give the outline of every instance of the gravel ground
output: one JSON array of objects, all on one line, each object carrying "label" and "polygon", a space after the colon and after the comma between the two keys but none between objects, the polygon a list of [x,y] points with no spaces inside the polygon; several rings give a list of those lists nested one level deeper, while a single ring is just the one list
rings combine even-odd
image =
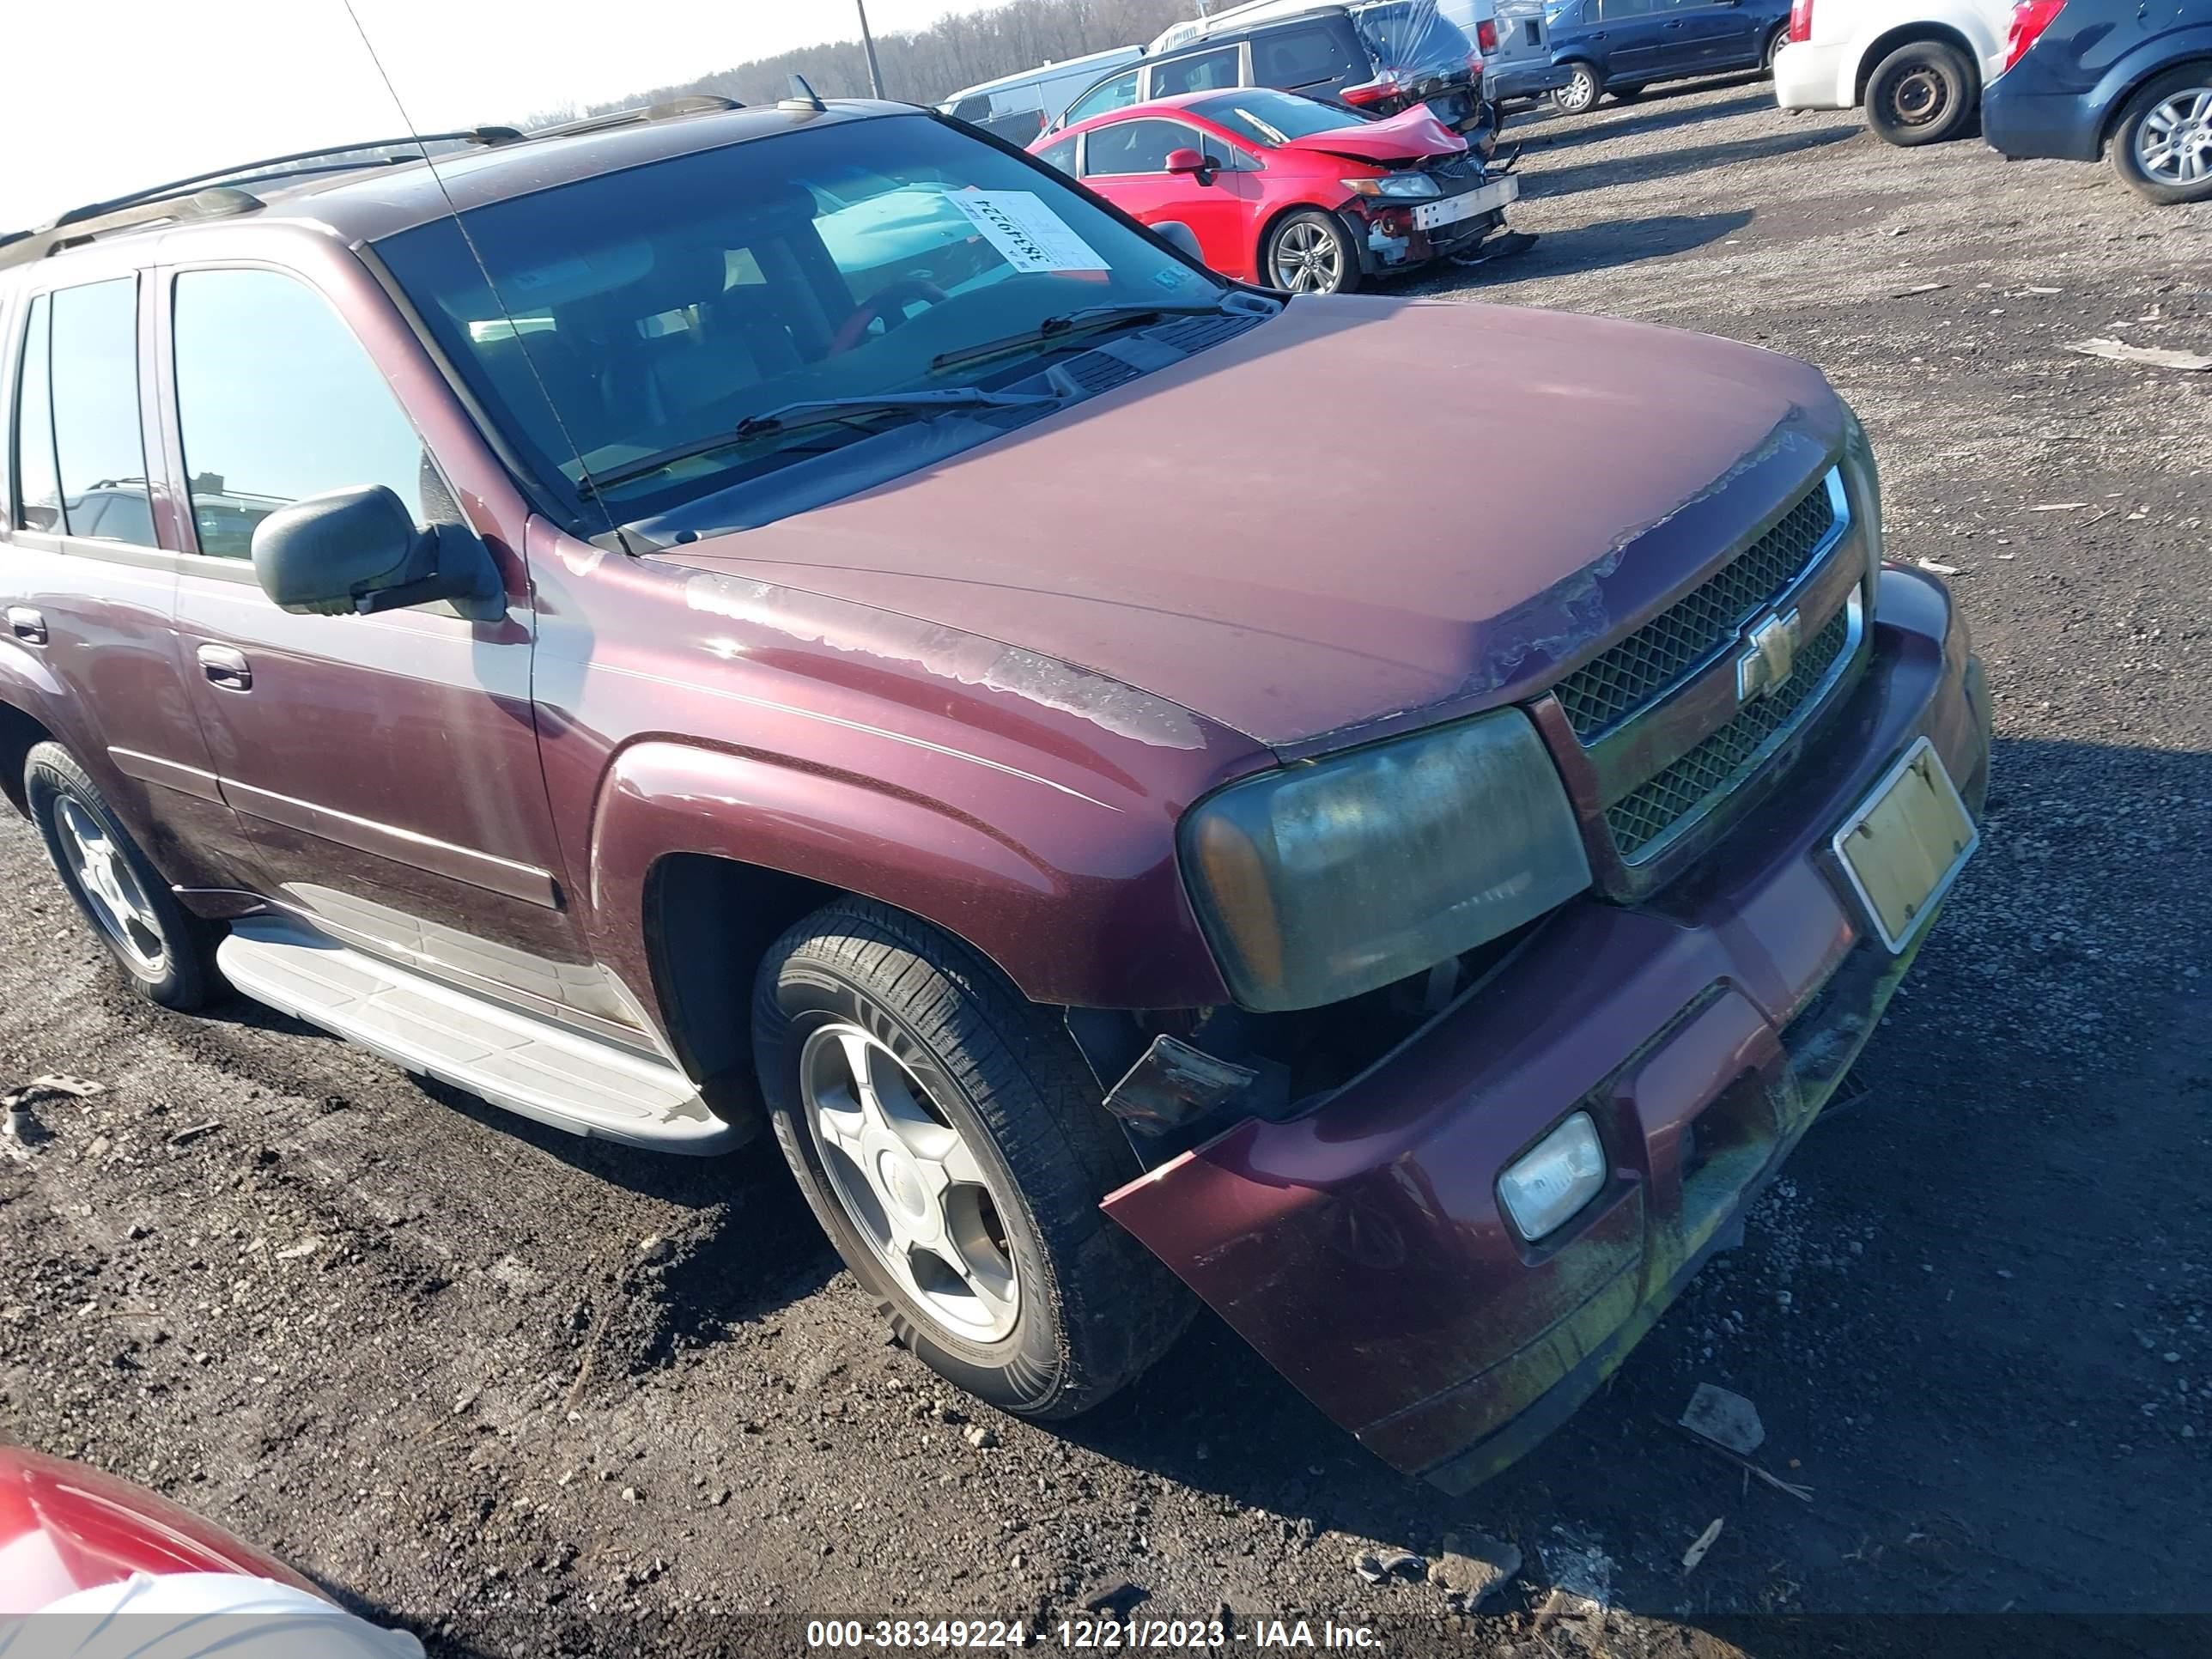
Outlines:
[{"label": "gravel ground", "polygon": [[[19,823],[0,827],[0,1084],[58,1069],[99,1079],[105,1093],[35,1108],[46,1137],[0,1165],[0,1433],[143,1481],[289,1558],[364,1609],[456,1652],[709,1651],[735,1638],[711,1613],[1058,1615],[1092,1599],[1161,1615],[1362,1619],[1498,1651],[1689,1651],[1749,1613],[2212,1611],[2212,1206],[2202,1178],[2212,1142],[2212,693],[2204,590],[2212,560],[2212,374],[2163,374],[2063,353],[2088,335],[2212,350],[2212,209],[2149,210],[2098,167],[2006,164],[1976,142],[1915,153],[1882,148],[1850,116],[1782,116],[1762,82],[1735,80],[1564,120],[1525,121],[1528,255],[1414,284],[1443,295],[1618,313],[1739,337],[1820,362],[1867,419],[1884,463],[1891,555],[1949,565],[1996,684],[2000,756],[1984,848],[1855,1077],[1860,1097],[1809,1139],[1753,1218],[1746,1247],[1710,1267],[1601,1397],[1507,1477],[1449,1501],[1376,1465],[1209,1322],[1124,1401],[1059,1431],[988,1418],[881,1339],[767,1149],[708,1167],[635,1155],[542,1132],[246,1006],[198,1022],[161,1017],[121,995]],[[1455,1529],[1514,1541],[1522,1563],[1482,1623],[1454,1636],[1437,1587],[1356,1574],[1361,1550],[1432,1552]],[[1699,1380],[1747,1395],[1768,1431],[1758,1460],[1811,1500],[1759,1485],[1669,1425]],[[1682,1553],[1717,1519],[1723,1530],[1693,1572]]]}]

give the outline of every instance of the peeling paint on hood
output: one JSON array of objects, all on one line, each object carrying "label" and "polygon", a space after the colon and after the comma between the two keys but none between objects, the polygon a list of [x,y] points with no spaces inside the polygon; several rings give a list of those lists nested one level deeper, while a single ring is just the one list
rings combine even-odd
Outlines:
[{"label": "peeling paint on hood", "polygon": [[1641,325],[1498,306],[1339,296],[1301,299],[1237,338],[883,485],[777,522],[666,550],[655,557],[737,579],[836,598],[999,643],[987,659],[917,634],[902,649],[955,675],[1073,701],[1090,719],[1133,720],[1158,742],[1176,727],[1155,708],[1133,716],[1103,687],[1113,683],[1296,756],[1524,697],[1661,607],[1759,522],[1784,508],[1842,447],[1843,409],[1816,369],[1729,341]]}]

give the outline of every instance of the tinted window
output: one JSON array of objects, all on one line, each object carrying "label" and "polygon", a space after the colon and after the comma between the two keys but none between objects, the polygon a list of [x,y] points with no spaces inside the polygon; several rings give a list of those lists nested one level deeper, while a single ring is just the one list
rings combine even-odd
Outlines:
[{"label": "tinted window", "polygon": [[253,526],[276,507],[317,494],[362,484],[386,484],[424,523],[423,487],[428,459],[420,439],[356,337],[321,297],[293,278],[263,270],[185,271],[176,279],[173,325],[179,413],[191,501],[204,555],[247,557]]},{"label": "tinted window", "polygon": [[1200,148],[1199,135],[1189,127],[1168,120],[1138,118],[1114,124],[1090,131],[1085,155],[1085,176],[1165,173],[1169,152],[1179,148]]},{"label": "tinted window", "polygon": [[1070,105],[1061,119],[1069,125],[1131,105],[1137,101],[1139,71],[1133,69],[1091,88]]},{"label": "tinted window", "polygon": [[1237,87],[1241,77],[1241,48],[1233,46],[1195,53],[1158,64],[1152,70],[1149,96],[1158,98],[1200,91]]},{"label": "tinted window", "polygon": [[1325,23],[1310,23],[1264,32],[1252,37],[1253,78],[1258,86],[1290,88],[1305,86],[1346,78],[1365,81],[1370,71],[1357,51],[1357,45]]},{"label": "tinted window", "polygon": [[1598,21],[1613,21],[1648,15],[1654,9],[1653,0],[1589,0],[1589,9]]},{"label": "tinted window", "polygon": [[[137,349],[137,282],[127,278],[57,291],[52,296],[51,368],[52,434],[69,533],[147,546],[154,545],[141,422]],[[120,512],[104,511],[112,497],[125,503]]]},{"label": "tinted window", "polygon": [[14,471],[19,508],[17,522],[22,527],[62,533],[60,484],[54,462],[49,388],[50,306],[43,295],[31,305],[20,367],[15,427],[16,444]]},{"label": "tinted window", "polygon": [[1036,152],[1038,159],[1069,175],[1073,175],[1076,170],[1076,151],[1079,140],[1073,137],[1059,141]]},{"label": "tinted window", "polygon": [[1364,118],[1345,107],[1264,88],[1253,88],[1217,96],[1190,106],[1199,114],[1255,144],[1273,148],[1292,138],[1363,125]]}]

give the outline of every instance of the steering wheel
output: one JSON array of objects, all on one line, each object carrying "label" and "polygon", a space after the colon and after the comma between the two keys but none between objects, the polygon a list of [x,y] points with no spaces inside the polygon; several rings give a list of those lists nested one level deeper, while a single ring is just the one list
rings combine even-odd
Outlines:
[{"label": "steering wheel", "polygon": [[933,305],[943,303],[948,297],[944,290],[924,278],[909,276],[895,279],[862,301],[841,324],[829,345],[828,355],[836,356],[849,351],[860,343],[871,325],[881,319],[888,331],[904,321],[903,307],[916,300]]}]

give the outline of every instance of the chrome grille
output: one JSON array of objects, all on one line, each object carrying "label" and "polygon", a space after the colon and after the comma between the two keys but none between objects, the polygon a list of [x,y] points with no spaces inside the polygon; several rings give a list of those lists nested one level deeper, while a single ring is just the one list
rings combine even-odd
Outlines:
[{"label": "chrome grille", "polygon": [[1640,852],[1718,793],[1735,784],[1772,738],[1790,725],[1827,681],[1850,638],[1853,605],[1846,605],[1798,652],[1793,674],[1778,690],[1741,708],[1735,717],[1654,777],[1606,810],[1606,821],[1622,860],[1634,862]]},{"label": "chrome grille", "polygon": [[1584,744],[1652,702],[1718,647],[1735,639],[1741,624],[1803,573],[1838,520],[1826,478],[1822,478],[1780,521],[1699,587],[1561,682],[1554,690],[1571,727]]}]

